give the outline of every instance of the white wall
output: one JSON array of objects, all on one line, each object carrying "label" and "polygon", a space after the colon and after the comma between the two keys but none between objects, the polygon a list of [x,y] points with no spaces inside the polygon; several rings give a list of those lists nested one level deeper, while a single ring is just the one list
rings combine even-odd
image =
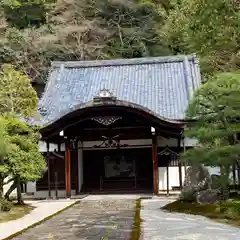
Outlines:
[{"label": "white wall", "polygon": [[27,193],[31,194],[36,192],[36,182],[27,182]]},{"label": "white wall", "polygon": [[[161,136],[158,136],[158,146],[161,147],[167,146],[170,147],[177,147],[178,145],[178,140],[175,138],[165,138]],[[188,147],[192,147],[197,145],[198,141],[195,139],[186,137],[185,139],[180,142],[180,146],[183,147],[183,146]]]},{"label": "white wall", "polygon": [[[180,186],[179,179],[179,168],[176,166],[172,167],[169,167],[169,190],[173,189],[171,188],[174,187],[178,187]],[[159,174],[159,191],[166,191],[167,189],[167,168],[165,167],[160,167],[158,168]],[[182,179],[184,182],[185,174],[184,167],[182,167]]]},{"label": "white wall", "polygon": [[[47,146],[46,142],[42,141],[39,141],[39,151],[42,152],[47,152]],[[58,149],[58,145],[56,144],[50,143],[49,146],[49,151],[51,152]],[[65,151],[65,145],[63,142],[60,147],[61,151]]]},{"label": "white wall", "polygon": [[[48,190],[44,190],[46,191],[37,191],[35,192],[33,197],[37,199],[38,198],[48,198]],[[66,191],[64,190],[59,190],[58,192],[58,196],[59,198],[63,198],[66,197]],[[55,190],[51,190],[51,197],[56,197],[56,193]],[[75,194],[75,190],[72,190],[71,193],[72,196],[76,195]]]}]

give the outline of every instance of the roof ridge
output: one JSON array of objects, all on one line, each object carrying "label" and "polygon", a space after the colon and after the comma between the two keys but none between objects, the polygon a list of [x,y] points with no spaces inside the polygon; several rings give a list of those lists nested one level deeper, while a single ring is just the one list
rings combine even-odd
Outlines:
[{"label": "roof ridge", "polygon": [[65,68],[71,68],[86,67],[84,68],[91,67],[105,67],[110,66],[131,65],[152,64],[163,63],[180,62],[184,61],[184,59],[188,58],[188,61],[193,61],[197,57],[194,55],[174,55],[170,56],[165,56],[153,57],[139,58],[121,59],[101,60],[96,60],[76,61],[53,61],[51,65],[54,69],[54,67],[59,67],[63,64]]}]

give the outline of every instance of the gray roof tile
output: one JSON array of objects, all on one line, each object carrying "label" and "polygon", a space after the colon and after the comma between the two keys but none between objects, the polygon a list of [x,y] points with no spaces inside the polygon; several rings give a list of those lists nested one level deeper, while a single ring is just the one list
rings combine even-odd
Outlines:
[{"label": "gray roof tile", "polygon": [[199,88],[201,82],[200,77],[200,73],[197,61],[194,56],[173,56],[169,57],[164,57],[131,59],[111,60],[97,61],[65,62],[53,62],[50,72],[48,81],[43,95],[39,103],[39,107],[43,113],[37,124],[48,124],[55,121],[64,115],[74,110],[77,105],[85,103],[92,100],[99,92],[103,88],[110,90],[117,99],[141,105],[162,117],[171,120],[183,120],[185,117],[185,111],[194,91]]}]

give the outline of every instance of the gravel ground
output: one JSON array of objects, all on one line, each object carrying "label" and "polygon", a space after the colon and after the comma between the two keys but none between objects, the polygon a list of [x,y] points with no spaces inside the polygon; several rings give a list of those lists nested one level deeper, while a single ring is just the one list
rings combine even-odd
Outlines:
[{"label": "gravel ground", "polygon": [[141,217],[143,221],[142,226],[141,240],[206,240],[240,240],[240,228],[234,227],[228,225],[217,223],[207,218],[200,216],[178,213],[173,213],[162,211],[160,208],[170,202],[170,201],[162,199],[163,200],[143,200],[142,203]]}]

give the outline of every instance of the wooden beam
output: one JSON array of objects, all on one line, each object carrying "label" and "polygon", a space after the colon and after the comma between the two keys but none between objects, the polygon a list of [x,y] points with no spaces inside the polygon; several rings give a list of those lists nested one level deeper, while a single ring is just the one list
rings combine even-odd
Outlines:
[{"label": "wooden beam", "polygon": [[96,131],[107,131],[112,130],[112,131],[116,130],[117,131],[127,130],[138,129],[136,130],[143,129],[147,129],[149,132],[149,126],[127,126],[123,127],[110,127],[112,128],[106,127],[101,127],[95,128],[97,127],[93,128],[94,127],[90,128],[85,128],[82,130],[87,131],[91,131],[89,132]]},{"label": "wooden beam", "polygon": [[154,135],[152,137],[152,154],[153,170],[153,186],[154,194],[157,195],[159,194],[159,186],[158,181],[159,183],[158,165],[158,161],[157,146],[157,137],[158,136]]},{"label": "wooden beam", "polygon": [[67,140],[65,143],[65,173],[66,189],[66,195],[69,199],[71,196],[71,165],[70,148],[69,143]]}]

